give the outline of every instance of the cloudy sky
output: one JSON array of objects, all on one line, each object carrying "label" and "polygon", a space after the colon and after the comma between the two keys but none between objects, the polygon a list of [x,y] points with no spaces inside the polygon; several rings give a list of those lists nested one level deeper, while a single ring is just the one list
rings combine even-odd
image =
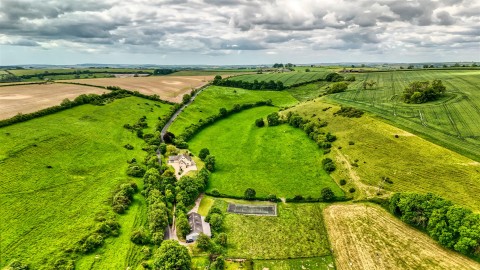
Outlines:
[{"label": "cloudy sky", "polygon": [[27,64],[72,64],[87,63],[138,64],[255,64],[279,62],[306,63],[353,62],[480,61],[480,0],[213,0],[25,0],[0,0],[0,65]]}]

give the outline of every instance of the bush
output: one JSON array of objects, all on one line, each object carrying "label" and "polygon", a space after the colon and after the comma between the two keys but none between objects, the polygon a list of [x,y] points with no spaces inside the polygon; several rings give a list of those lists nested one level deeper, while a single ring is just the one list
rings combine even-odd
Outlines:
[{"label": "bush", "polygon": [[333,114],[335,115],[339,115],[344,117],[353,118],[360,118],[364,113],[364,112],[355,108],[351,107],[340,107],[342,108]]},{"label": "bush", "polygon": [[204,161],[206,157],[210,154],[210,152],[208,148],[204,148],[200,150],[198,157],[203,161]]},{"label": "bush", "polygon": [[127,169],[127,175],[134,177],[142,178],[145,173],[145,169],[141,167],[135,163],[132,163]]},{"label": "bush", "polygon": [[146,245],[150,244],[150,240],[151,242],[150,236],[146,230],[143,227],[133,231],[130,237],[130,240],[134,243],[138,245]]},{"label": "bush", "polygon": [[266,198],[267,200],[273,202],[277,202],[278,200],[277,196],[274,194],[269,194]]},{"label": "bush", "polygon": [[269,126],[275,126],[280,124],[280,118],[278,113],[276,112],[274,112],[272,113],[267,116],[267,121]]},{"label": "bush", "polygon": [[336,168],[335,164],[334,164],[332,159],[328,158],[326,158],[322,160],[322,165],[324,170],[328,173],[329,173],[333,172]]},{"label": "bush", "polygon": [[94,233],[86,238],[82,244],[80,248],[80,251],[83,253],[90,253],[94,251],[94,250],[102,245],[103,245],[104,241],[103,237],[99,234]]},{"label": "bush", "polygon": [[225,233],[219,233],[216,237],[215,239],[216,243],[217,243],[222,246],[225,247],[227,247],[227,234]]},{"label": "bush", "polygon": [[217,232],[220,231],[221,231],[223,224],[223,217],[222,215],[217,213],[212,213],[214,214],[209,215],[210,217],[208,222],[210,223],[212,229]]},{"label": "bush", "polygon": [[247,188],[244,193],[244,195],[245,199],[250,200],[251,200],[255,199],[256,195],[256,191],[255,190],[251,188]]},{"label": "bush", "polygon": [[342,92],[346,91],[348,87],[348,84],[344,82],[338,82],[329,86],[326,92],[328,94],[330,94]]},{"label": "bush", "polygon": [[350,145],[354,145],[356,143],[352,141],[349,141],[348,144]]},{"label": "bush", "polygon": [[340,181],[340,185],[342,185],[342,186],[346,184],[347,183],[345,179],[341,179]]},{"label": "bush", "polygon": [[212,189],[211,194],[214,196],[220,196],[220,191],[219,193],[218,189]]},{"label": "bush", "polygon": [[258,118],[260,119],[255,120],[255,125],[258,127],[264,127],[265,125],[265,123],[263,118]]},{"label": "bush", "polygon": [[329,73],[325,78],[326,81],[331,82],[339,82],[343,80],[344,78],[344,77],[337,73]]},{"label": "bush", "polygon": [[128,150],[132,150],[135,148],[131,145],[129,144],[125,144],[127,145],[124,145],[124,149],[125,148]]},{"label": "bush", "polygon": [[209,155],[205,158],[204,163],[205,161],[205,167],[206,167],[208,171],[213,172],[215,171],[215,157],[211,155]]},{"label": "bush", "polygon": [[332,190],[328,187],[324,188],[323,188],[321,192],[321,198],[322,200],[327,202],[332,201],[335,199],[335,195]]},{"label": "bush", "polygon": [[354,189],[353,187],[349,189],[349,191],[350,193],[354,193],[356,191],[355,188]]},{"label": "bush", "polygon": [[210,237],[202,233],[201,232],[200,234],[196,241],[196,244],[199,249],[203,251],[207,251],[209,250],[211,246],[211,242]]}]

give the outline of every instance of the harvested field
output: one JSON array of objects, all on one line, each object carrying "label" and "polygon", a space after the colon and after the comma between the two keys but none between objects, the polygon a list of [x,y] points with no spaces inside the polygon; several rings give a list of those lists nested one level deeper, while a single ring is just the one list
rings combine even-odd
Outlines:
[{"label": "harvested field", "polygon": [[66,98],[73,100],[73,99],[82,94],[101,94],[107,91],[99,88],[84,86],[65,84],[30,84],[28,85],[21,85],[0,87],[0,119],[4,119],[12,117],[19,113],[31,113],[51,106],[58,105]]},{"label": "harvested field", "polygon": [[378,206],[366,204],[343,204],[329,206],[324,211],[325,222],[335,257],[337,269],[480,269],[480,264],[455,252],[443,248],[425,234],[410,227]]},{"label": "harvested field", "polygon": [[129,90],[138,91],[147,95],[157,94],[162,99],[174,102],[181,102],[183,95],[190,92],[193,88],[197,88],[204,85],[214,78],[214,76],[153,76],[151,77],[138,77],[116,78],[101,78],[91,79],[71,80],[67,80],[67,82],[71,82],[103,86],[117,86]]}]

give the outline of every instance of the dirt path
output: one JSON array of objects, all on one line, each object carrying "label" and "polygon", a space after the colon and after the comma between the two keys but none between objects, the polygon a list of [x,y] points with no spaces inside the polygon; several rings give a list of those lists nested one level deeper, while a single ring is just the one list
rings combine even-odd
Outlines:
[{"label": "dirt path", "polygon": [[349,177],[356,187],[361,191],[361,195],[358,196],[357,199],[363,199],[367,198],[376,197],[376,188],[365,184],[363,183],[358,175],[353,168],[347,157],[338,149],[334,149],[336,154],[337,159],[347,171]]},{"label": "dirt path", "polygon": [[365,204],[334,204],[324,209],[324,218],[336,261],[337,269],[421,269],[480,269],[480,264],[455,252],[443,248],[427,235],[410,227],[383,209],[375,205]]},{"label": "dirt path", "polygon": [[196,199],[194,207],[187,213],[191,213],[193,212],[198,213],[198,208],[199,210],[200,203],[204,196],[203,192],[202,195],[201,193],[197,199]]}]

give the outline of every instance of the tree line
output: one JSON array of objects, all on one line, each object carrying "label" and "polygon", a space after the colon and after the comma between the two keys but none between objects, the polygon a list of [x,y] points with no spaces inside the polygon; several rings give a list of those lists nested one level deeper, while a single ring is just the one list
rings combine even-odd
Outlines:
[{"label": "tree line", "polygon": [[474,213],[468,209],[452,203],[452,202],[430,193],[426,194],[406,193],[396,193],[390,198],[388,206],[390,212],[405,222],[417,228],[427,232],[430,236],[442,245],[466,255],[480,257],[480,214]]}]

